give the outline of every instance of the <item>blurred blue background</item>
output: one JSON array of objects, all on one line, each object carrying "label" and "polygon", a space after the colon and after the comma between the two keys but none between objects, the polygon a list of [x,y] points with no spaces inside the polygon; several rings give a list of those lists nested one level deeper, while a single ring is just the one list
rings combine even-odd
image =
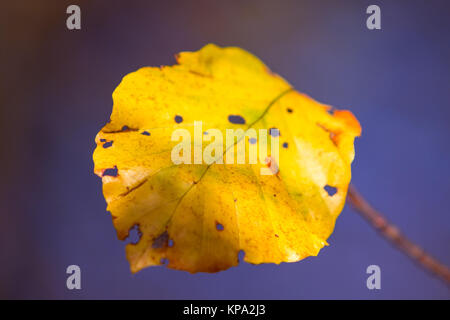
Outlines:
[{"label": "blurred blue background", "polygon": [[[224,46],[239,46],[257,55],[275,72],[283,76],[299,90],[324,103],[351,110],[361,122],[364,134],[356,142],[356,156],[353,166],[353,182],[373,205],[379,209],[408,236],[445,264],[450,265],[449,163],[450,155],[450,61],[448,1],[334,1],[255,1],[19,1],[1,3],[0,18],[2,75],[1,90],[2,197],[0,222],[1,226],[0,298],[27,298],[264,299],[382,299],[450,299],[450,288],[425,272],[385,241],[357,214],[347,205],[337,222],[335,231],[318,257],[291,264],[253,266],[246,264],[215,274],[191,274],[159,267],[146,269],[135,275],[130,274],[123,243],[117,239],[101,190],[101,180],[93,174],[92,153],[95,147],[94,137],[109,118],[112,107],[111,93],[124,75],[143,66],[174,64],[173,55],[179,51],[196,50],[211,42]],[[65,25],[68,4],[79,4],[82,14],[82,30],[69,32]],[[82,271],[82,291],[66,290],[66,266],[78,264]],[[382,30],[371,31],[366,28],[366,9],[371,3],[381,6]],[[382,272],[381,291],[366,289],[366,267],[372,264],[380,265]]]}]

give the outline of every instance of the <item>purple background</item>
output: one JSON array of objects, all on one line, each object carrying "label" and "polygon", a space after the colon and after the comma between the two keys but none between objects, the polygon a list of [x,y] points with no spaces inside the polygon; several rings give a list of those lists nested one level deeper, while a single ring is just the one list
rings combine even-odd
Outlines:
[{"label": "purple background", "polygon": [[[143,66],[174,64],[173,55],[179,51],[196,50],[209,42],[242,47],[259,56],[271,69],[284,77],[299,90],[322,102],[351,110],[361,122],[364,134],[356,142],[356,158],[353,166],[353,182],[368,199],[411,238],[444,263],[450,265],[449,209],[450,63],[448,1],[260,1],[19,1],[2,3],[0,11],[2,77],[1,92],[2,197],[0,223],[1,227],[0,298],[169,298],[184,299],[213,298],[221,299],[388,298],[450,299],[450,290],[444,284],[419,268],[382,238],[358,215],[347,206],[338,220],[335,231],[318,257],[291,264],[254,266],[246,264],[215,274],[192,274],[156,267],[131,275],[124,253],[124,244],[117,239],[101,191],[101,180],[93,174],[92,153],[95,147],[94,137],[109,118],[112,106],[111,94],[124,75]],[[66,6],[79,3],[82,11],[82,31],[70,31],[65,28]],[[67,291],[65,268],[75,263],[82,268],[82,291]],[[382,12],[382,30],[370,31],[365,27],[366,7],[378,3]],[[382,273],[381,291],[366,289],[366,267],[372,264],[380,265]]]}]

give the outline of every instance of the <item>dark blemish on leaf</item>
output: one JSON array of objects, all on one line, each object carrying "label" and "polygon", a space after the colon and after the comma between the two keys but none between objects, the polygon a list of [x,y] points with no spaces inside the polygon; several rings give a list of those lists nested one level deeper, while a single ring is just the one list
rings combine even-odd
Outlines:
[{"label": "dark blemish on leaf", "polygon": [[105,169],[102,175],[103,176],[109,176],[116,177],[118,175],[118,171],[117,166],[114,166],[114,168],[111,168]]},{"label": "dark blemish on leaf", "polygon": [[326,127],[320,123],[316,123],[316,125],[322,129],[327,132],[330,132],[330,130]]},{"label": "dark blemish on leaf", "polygon": [[213,78],[212,75],[204,74],[197,71],[191,70],[189,70],[189,72],[195,75],[202,77]]},{"label": "dark blemish on leaf", "polygon": [[331,132],[330,131],[329,136],[335,146],[337,146],[337,134],[333,132]]},{"label": "dark blemish on leaf", "polygon": [[286,142],[284,143],[283,144],[283,148],[288,148],[288,143]]},{"label": "dark blemish on leaf", "polygon": [[316,123],[317,127],[318,126],[325,131],[329,133],[329,138],[332,140],[333,144],[337,146],[336,137],[337,139],[337,134],[334,132],[333,132],[329,129],[323,125],[319,123]]},{"label": "dark blemish on leaf", "polygon": [[278,195],[274,194],[272,195],[275,197]]},{"label": "dark blemish on leaf", "polygon": [[[274,157],[268,157],[265,159],[266,165],[273,173],[274,174],[276,174],[278,178],[279,169],[278,165],[274,159],[272,158]],[[273,164],[272,162],[273,160]]]},{"label": "dark blemish on leaf", "polygon": [[108,148],[112,146],[113,142],[114,141],[108,141],[110,142],[106,142],[103,144],[103,148]]},{"label": "dark blemish on leaf", "polygon": [[269,130],[269,134],[274,137],[277,137],[281,135],[279,129],[275,128],[270,128]]},{"label": "dark blemish on leaf", "polygon": [[238,115],[230,115],[228,116],[228,120],[230,123],[237,124],[245,124],[246,122],[246,121],[242,116]]},{"label": "dark blemish on leaf", "polygon": [[157,249],[161,248],[168,245],[167,244],[169,239],[168,231],[164,231],[164,232],[154,239],[152,244],[152,248]]},{"label": "dark blemish on leaf", "polygon": [[121,197],[127,196],[127,195],[144,185],[147,181],[147,179],[144,179],[132,187],[127,186],[127,191],[123,193],[120,194]]},{"label": "dark blemish on leaf", "polygon": [[279,235],[277,234],[275,234],[275,237],[279,238]]},{"label": "dark blemish on leaf", "polygon": [[119,130],[107,131],[103,129],[102,128],[101,132],[106,133],[120,133],[133,131],[137,131],[140,129],[135,128],[131,128],[125,125]]},{"label": "dark blemish on leaf", "polygon": [[138,129],[136,128],[131,128],[126,125],[122,127],[121,131],[124,132],[134,131],[138,131]]},{"label": "dark blemish on leaf", "polygon": [[173,247],[174,245],[174,241],[171,239],[168,240],[168,245],[169,247]]},{"label": "dark blemish on leaf", "polygon": [[244,250],[240,250],[238,254],[238,262],[240,262],[244,261],[245,256],[245,252]]},{"label": "dark blemish on leaf", "polygon": [[206,131],[202,133],[205,135],[208,135],[208,132]]},{"label": "dark blemish on leaf", "polygon": [[129,241],[127,243],[133,244],[133,245],[137,244],[140,240],[142,236],[142,232],[140,231],[139,226],[140,225],[136,224],[129,230],[128,235],[129,236],[125,239]]},{"label": "dark blemish on leaf", "polygon": [[287,108],[287,112],[290,113],[294,112],[293,111],[291,108]]},{"label": "dark blemish on leaf", "polygon": [[332,195],[336,194],[337,190],[337,188],[327,185],[324,188],[327,192],[329,196],[334,196]]},{"label": "dark blemish on leaf", "polygon": [[257,142],[256,138],[250,138],[249,140],[250,144],[255,144]]},{"label": "dark blemish on leaf", "polygon": [[143,131],[141,134],[146,136],[150,136],[151,134],[147,131]]},{"label": "dark blemish on leaf", "polygon": [[176,115],[174,119],[176,123],[181,123],[183,120],[182,116],[178,115]]},{"label": "dark blemish on leaf", "polygon": [[235,197],[234,202],[237,202],[237,199]]},{"label": "dark blemish on leaf", "polygon": [[216,222],[216,229],[219,231],[223,231],[224,230],[224,226],[218,222]]}]

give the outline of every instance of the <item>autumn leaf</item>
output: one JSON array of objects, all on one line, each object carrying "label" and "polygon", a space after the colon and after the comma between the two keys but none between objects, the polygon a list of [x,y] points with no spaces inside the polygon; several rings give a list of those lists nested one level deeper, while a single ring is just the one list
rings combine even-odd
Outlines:
[{"label": "autumn leaf", "polygon": [[[140,240],[126,245],[126,255],[133,273],[149,266],[166,264],[170,268],[192,272],[216,272],[237,265],[239,252],[243,251],[245,261],[253,264],[291,262],[317,255],[334,229],[335,221],[343,208],[351,175],[351,163],[354,157],[353,140],[361,131],[359,123],[349,111],[334,110],[296,91],[284,79],[273,73],[256,57],[242,49],[233,47],[223,48],[210,44],[196,52],[182,52],[177,57],[178,65],[166,67],[146,67],[125,76],[113,94],[113,109],[110,121],[96,136],[97,147],[94,153],[95,173],[103,178],[103,193],[119,239],[124,241],[133,229],[139,230]],[[265,163],[247,164],[206,163],[176,164],[171,159],[172,150],[180,142],[171,140],[174,129],[187,129],[191,136],[201,134],[203,139],[202,151],[212,142],[207,130],[214,129],[226,136],[226,129],[242,129],[245,134],[251,129],[276,129],[280,145],[278,162],[273,175],[261,175],[261,169],[271,165],[271,152]],[[260,141],[242,134],[235,142],[242,140],[248,153],[251,144],[260,147]],[[201,120],[203,131],[199,133],[193,124]],[[199,148],[192,142],[192,149]]]}]

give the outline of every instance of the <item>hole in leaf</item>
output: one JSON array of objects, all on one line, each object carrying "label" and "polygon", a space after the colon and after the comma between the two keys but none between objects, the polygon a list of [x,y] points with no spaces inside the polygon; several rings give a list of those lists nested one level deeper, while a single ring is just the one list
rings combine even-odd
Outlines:
[{"label": "hole in leaf", "polygon": [[230,123],[237,124],[245,124],[246,122],[246,121],[242,116],[238,115],[230,115],[228,116],[228,120]]},{"label": "hole in leaf", "polygon": [[178,115],[176,115],[174,119],[176,123],[181,123],[183,120],[182,116]]},{"label": "hole in leaf", "polygon": [[168,265],[169,264],[169,260],[166,258],[161,258],[160,260],[160,264],[163,265]]},{"label": "hole in leaf", "polygon": [[286,142],[285,143],[284,142],[282,146],[284,147],[282,148],[288,148],[288,143]]},{"label": "hole in leaf", "polygon": [[257,142],[256,138],[253,138],[253,137],[249,139],[249,143],[251,144],[255,144]]},{"label": "hole in leaf", "polygon": [[143,131],[141,134],[143,135],[150,136],[151,134],[147,131]]},{"label": "hole in leaf", "polygon": [[169,239],[168,242],[168,247],[173,247],[174,243],[175,242],[171,239]]},{"label": "hole in leaf", "polygon": [[102,175],[103,176],[109,176],[116,177],[118,175],[118,171],[117,166],[114,166],[114,168],[111,168],[105,169]]},{"label": "hole in leaf", "polygon": [[157,249],[161,248],[167,245],[169,238],[168,232],[166,231],[164,231],[164,232],[154,239],[152,244],[152,248]]},{"label": "hole in leaf", "polygon": [[128,235],[127,239],[126,237],[127,243],[134,244],[134,245],[137,244],[140,240],[142,236],[142,234],[139,228],[139,226],[140,225],[136,224],[129,230]]},{"label": "hole in leaf", "polygon": [[219,231],[223,231],[224,230],[224,226],[218,222],[216,222],[216,229]]},{"label": "hole in leaf", "polygon": [[270,128],[269,130],[269,134],[274,137],[277,137],[281,135],[279,129],[275,128]]},{"label": "hole in leaf", "polygon": [[106,142],[107,140],[103,138],[99,140],[101,141],[99,142]]},{"label": "hole in leaf", "polygon": [[240,250],[238,254],[238,262],[243,262],[245,257],[245,252],[244,250]]},{"label": "hole in leaf", "polygon": [[327,192],[329,196],[334,196],[332,195],[336,194],[337,190],[337,188],[327,185],[324,188]]},{"label": "hole in leaf", "polygon": [[108,148],[112,146],[113,142],[114,141],[108,141],[110,142],[106,142],[103,144],[103,148]]},{"label": "hole in leaf", "polygon": [[129,126],[125,125],[124,125],[121,130],[121,132],[137,131],[139,131],[139,129],[135,128],[130,128]]}]

